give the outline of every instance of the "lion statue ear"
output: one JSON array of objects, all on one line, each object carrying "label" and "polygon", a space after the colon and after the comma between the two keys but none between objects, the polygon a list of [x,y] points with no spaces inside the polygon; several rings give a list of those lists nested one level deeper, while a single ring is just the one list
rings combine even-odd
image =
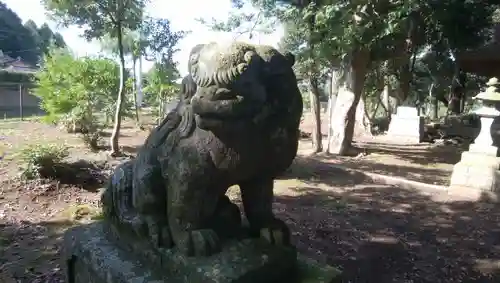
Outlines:
[{"label": "lion statue ear", "polygon": [[188,60],[188,72],[191,73],[193,64],[197,64],[200,51],[204,48],[206,44],[197,44],[191,49]]},{"label": "lion statue ear", "polygon": [[196,93],[197,87],[197,86],[192,77],[189,73],[188,75],[183,78],[181,83],[180,100],[184,100],[187,104],[189,104],[191,99],[194,95]]},{"label": "lion statue ear", "polygon": [[290,66],[293,66],[295,63],[295,57],[292,53],[287,51],[287,52],[284,53],[284,56],[286,59],[290,64]]}]

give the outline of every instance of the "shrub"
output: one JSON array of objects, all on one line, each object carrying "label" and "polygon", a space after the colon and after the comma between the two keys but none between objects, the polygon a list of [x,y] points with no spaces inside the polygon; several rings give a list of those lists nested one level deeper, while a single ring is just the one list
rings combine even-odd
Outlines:
[{"label": "shrub", "polygon": [[20,151],[21,168],[21,176],[26,179],[43,178],[49,178],[57,175],[57,169],[63,160],[69,155],[68,148],[62,145],[48,144],[50,145],[34,144],[35,145],[30,145]]},{"label": "shrub", "polygon": [[[37,87],[34,94],[43,100],[41,105],[48,114],[44,121],[60,124],[69,132],[83,133],[96,131],[98,127],[103,127],[104,120],[108,121],[113,119],[119,85],[120,66],[111,59],[85,57],[77,58],[67,52],[59,50],[52,50],[50,54],[44,58],[44,68],[36,74]],[[123,108],[123,116],[131,116],[131,102],[127,99]]]},{"label": "shrub", "polygon": [[102,137],[101,133],[98,131],[95,131],[91,132],[83,133],[82,138],[83,141],[86,146],[93,151],[98,151],[99,149],[99,142],[101,141]]}]

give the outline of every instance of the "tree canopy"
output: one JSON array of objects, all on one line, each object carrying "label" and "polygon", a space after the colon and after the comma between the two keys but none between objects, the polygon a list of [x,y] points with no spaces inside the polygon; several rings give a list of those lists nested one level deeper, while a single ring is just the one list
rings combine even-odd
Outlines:
[{"label": "tree canopy", "polygon": [[143,13],[147,0],[129,0],[117,1],[105,0],[91,1],[69,0],[43,0],[42,2],[46,10],[50,13],[52,17],[65,26],[75,25],[83,29],[83,36],[89,40],[102,38],[108,36],[115,39],[117,43],[120,66],[120,87],[118,91],[115,114],[113,131],[110,138],[111,150],[111,155],[116,156],[120,154],[119,146],[118,142],[119,138],[122,118],[121,114],[123,105],[126,100],[124,92],[126,87],[125,72],[125,52],[123,44],[123,36],[126,30],[136,30],[140,28],[143,21]]},{"label": "tree canopy", "polygon": [[48,54],[49,46],[53,44],[57,47],[61,48],[66,46],[63,37],[58,33],[52,31],[46,23],[39,27],[31,20],[26,21],[24,24],[20,18],[16,13],[6,6],[6,4],[0,1],[0,50],[5,54],[13,58],[19,57],[29,64],[35,65],[40,62],[44,55]]},{"label": "tree canopy", "polygon": [[[464,85],[465,76],[454,59],[457,52],[475,48],[485,44],[491,39],[493,23],[498,20],[499,2],[494,0],[479,1],[461,0],[444,1],[388,0],[381,1],[369,0],[352,1],[338,0],[232,0],[235,9],[224,23],[213,21],[209,24],[214,30],[251,33],[256,30],[281,22],[285,31],[279,47],[297,53],[295,69],[299,79],[303,80],[306,89],[311,95],[312,110],[319,125],[319,107],[320,85],[330,85],[330,97],[338,92],[334,89],[342,87],[353,95],[349,110],[338,110],[346,117],[338,117],[337,130],[330,129],[338,138],[340,146],[334,152],[344,154],[352,139],[356,106],[360,100],[367,100],[371,94],[380,101],[380,92],[387,86],[392,90],[389,94],[397,100],[396,104],[410,101],[419,104],[427,97],[426,88],[439,86],[439,91],[434,91],[432,95],[440,95],[439,99],[449,106],[454,113],[460,109],[457,99],[464,100],[465,92],[455,95],[460,88],[454,85]],[[242,7],[252,5],[258,11],[250,12]],[[313,141],[321,138],[320,132],[313,134]],[[316,140],[317,150],[321,150],[321,143]],[[447,92],[455,98],[444,99]],[[330,121],[336,116],[331,114]]]}]

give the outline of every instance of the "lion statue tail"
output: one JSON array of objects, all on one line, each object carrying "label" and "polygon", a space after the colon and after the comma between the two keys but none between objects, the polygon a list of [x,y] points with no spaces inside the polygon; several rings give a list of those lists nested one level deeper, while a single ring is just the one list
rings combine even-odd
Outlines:
[{"label": "lion statue tail", "polygon": [[101,202],[103,209],[103,214],[109,219],[116,220],[117,223],[127,223],[132,224],[136,217],[135,218],[136,213],[133,212],[132,199],[132,191],[133,187],[132,183],[133,177],[133,161],[129,160],[117,166],[107,185],[107,186],[101,197]]}]

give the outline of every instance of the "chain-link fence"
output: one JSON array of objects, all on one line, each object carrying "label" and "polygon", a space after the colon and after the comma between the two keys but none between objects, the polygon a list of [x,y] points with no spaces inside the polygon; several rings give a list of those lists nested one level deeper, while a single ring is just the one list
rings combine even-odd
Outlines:
[{"label": "chain-link fence", "polygon": [[18,83],[0,82],[0,119],[10,119],[17,118],[21,119],[32,116],[39,116],[45,114],[40,105],[40,99],[32,94],[34,85],[31,83]]}]

